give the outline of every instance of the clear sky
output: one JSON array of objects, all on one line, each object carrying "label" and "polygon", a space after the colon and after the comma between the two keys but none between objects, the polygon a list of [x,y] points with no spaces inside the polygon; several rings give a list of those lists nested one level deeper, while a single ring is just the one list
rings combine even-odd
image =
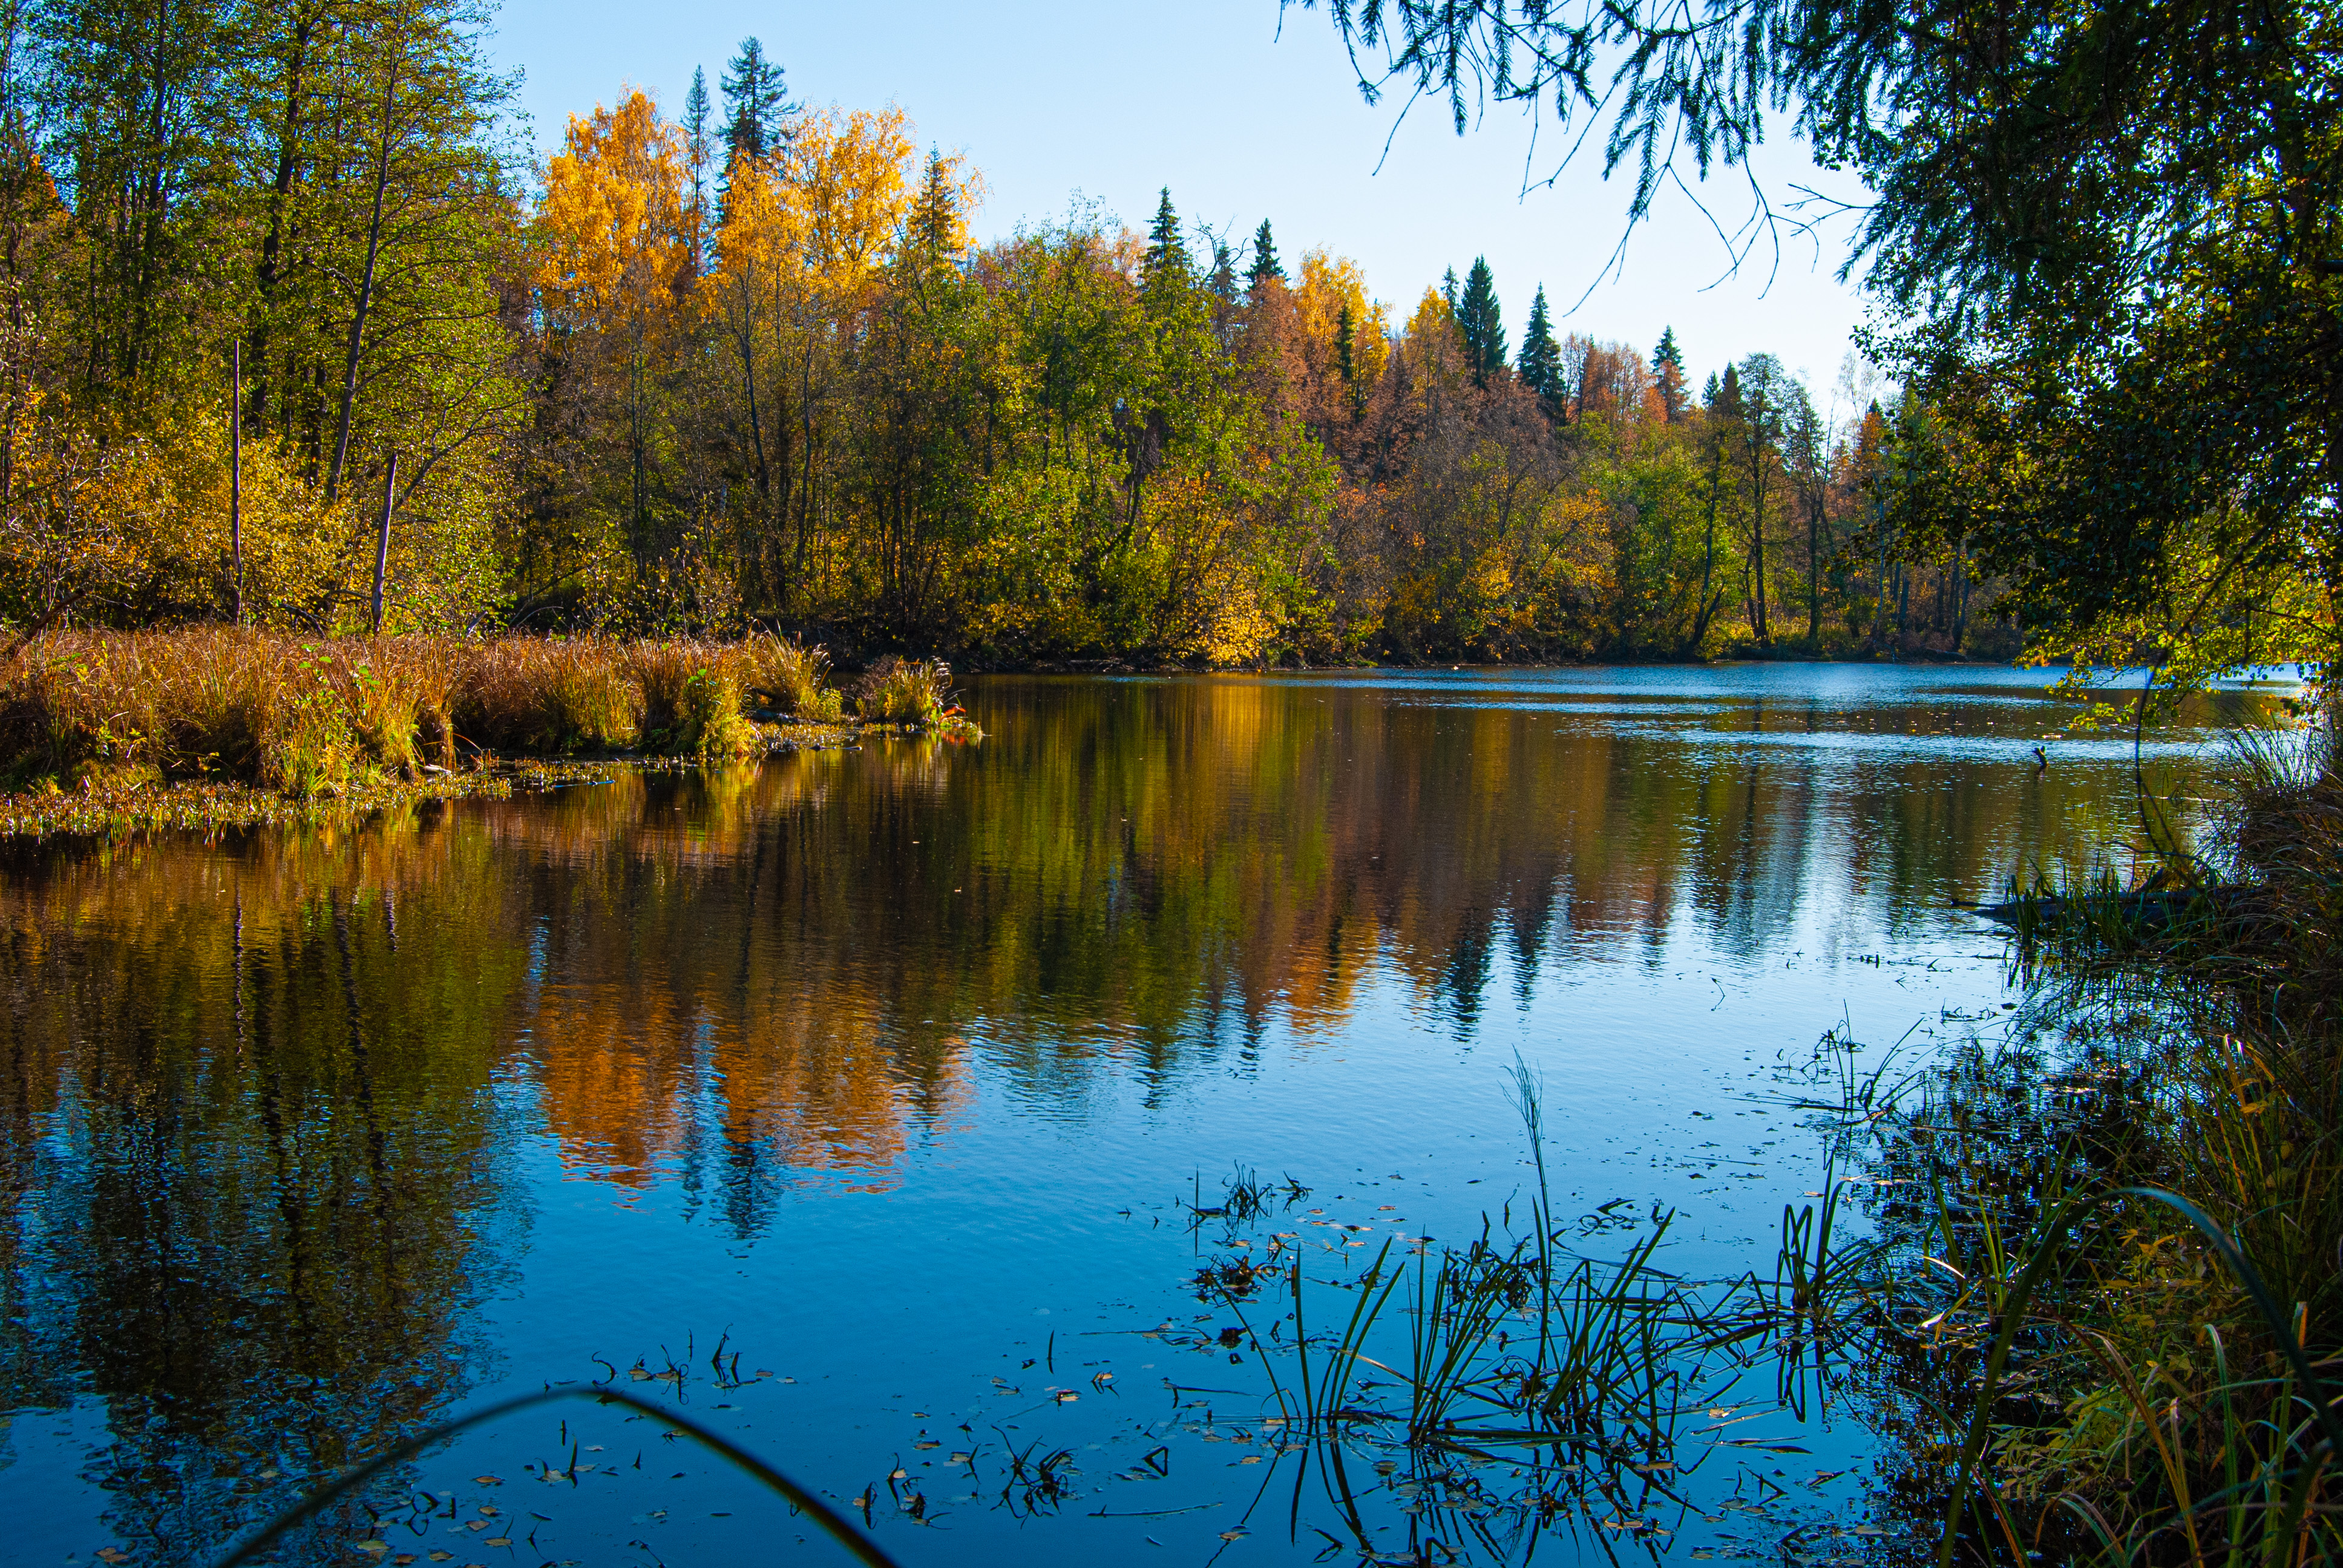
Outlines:
[{"label": "clear sky", "polygon": [[[1847,230],[1757,252],[1734,276],[1725,243],[1689,198],[1672,195],[1629,242],[1622,269],[1605,271],[1624,230],[1630,173],[1599,179],[1599,142],[1553,186],[1523,192],[1532,130],[1517,108],[1493,109],[1477,129],[1457,138],[1442,105],[1422,104],[1400,124],[1395,98],[1369,107],[1323,10],[1279,12],[1276,0],[1187,0],[1153,7],[1047,1],[1008,6],[906,0],[889,5],[702,0],[686,6],[610,0],[504,0],[491,47],[501,66],[526,73],[519,101],[539,148],[558,144],[568,116],[612,100],[623,83],[644,86],[675,114],[699,65],[712,92],[742,36],[759,36],[799,101],[864,107],[897,102],[915,119],[920,140],[970,154],[990,187],[975,228],[987,236],[1063,212],[1077,191],[1143,229],[1165,185],[1183,216],[1244,238],[1267,216],[1289,269],[1313,245],[1355,257],[1399,324],[1445,268],[1489,258],[1513,343],[1541,282],[1564,329],[1650,348],[1664,327],[1674,326],[1694,380],[1753,351],[1775,352],[1827,403],[1863,306],[1836,278]],[[1860,186],[1815,171],[1785,133],[1765,152],[1765,181],[1778,206],[1803,183],[1859,200]],[[1727,173],[1703,192],[1728,229],[1750,210],[1745,182]],[[1535,147],[1534,174],[1551,175],[1562,144],[1550,131]]]}]

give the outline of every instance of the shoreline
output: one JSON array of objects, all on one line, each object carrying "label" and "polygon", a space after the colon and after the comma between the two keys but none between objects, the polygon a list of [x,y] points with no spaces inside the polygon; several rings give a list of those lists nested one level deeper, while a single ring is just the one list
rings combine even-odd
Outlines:
[{"label": "shoreline", "polygon": [[77,788],[0,793],[0,843],[18,844],[60,838],[105,839],[156,832],[214,833],[251,828],[303,826],[332,821],[356,822],[394,807],[479,798],[508,799],[517,790],[533,792],[607,781],[625,771],[677,773],[749,766],[806,751],[858,749],[864,737],[979,739],[982,732],[848,720],[832,723],[759,723],[755,727],[765,743],[761,753],[728,763],[657,753],[615,752],[569,756],[479,757],[472,766],[452,770],[429,766],[412,778],[380,776],[306,799],[249,783],[198,779],[155,780],[126,775],[93,777]]}]

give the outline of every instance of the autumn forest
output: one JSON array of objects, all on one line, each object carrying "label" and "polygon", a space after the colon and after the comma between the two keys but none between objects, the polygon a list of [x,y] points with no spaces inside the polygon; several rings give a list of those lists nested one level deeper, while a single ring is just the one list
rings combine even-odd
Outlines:
[{"label": "autumn forest", "polygon": [[226,621],[320,635],[367,628],[377,537],[386,534],[384,630],[800,634],[847,652],[942,651],[972,666],[1683,658],[1733,653],[2009,655],[2018,634],[1954,544],[1906,544],[1877,498],[1902,410],[1892,397],[1801,382],[1766,354],[1710,369],[1671,333],[1646,346],[1562,330],[1541,286],[1524,322],[1506,322],[1489,267],[1467,256],[1442,279],[1369,280],[1331,236],[1212,232],[1185,221],[1171,190],[1139,228],[1083,203],[979,241],[985,181],[971,157],[924,144],[907,108],[817,106],[751,37],[674,106],[620,85],[536,160],[480,48],[485,13],[455,0],[146,0],[10,8],[0,86],[0,617],[21,628]]}]

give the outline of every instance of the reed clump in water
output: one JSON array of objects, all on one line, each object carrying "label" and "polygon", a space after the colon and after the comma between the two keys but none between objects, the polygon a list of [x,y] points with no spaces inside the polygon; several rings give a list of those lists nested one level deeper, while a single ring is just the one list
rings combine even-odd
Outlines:
[{"label": "reed clump in water", "polygon": [[427,769],[452,769],[485,756],[558,757],[631,750],[716,762],[759,755],[767,744],[749,717],[755,690],[781,687],[800,722],[836,721],[842,710],[822,652],[764,637],[743,643],[518,638],[482,642],[435,638],[300,638],[221,627],[154,632],[54,632],[30,640],[0,670],[0,785],[17,789],[196,779],[250,785],[307,799],[343,791],[366,779],[414,777]]},{"label": "reed clump in water", "polygon": [[855,692],[859,711],[868,719],[927,728],[940,723],[952,707],[950,668],[940,659],[910,660],[890,656],[878,661],[858,684]]},{"label": "reed clump in water", "polygon": [[750,638],[741,648],[747,663],[750,696],[764,700],[776,713],[809,723],[837,723],[844,717],[843,694],[829,682],[830,661],[826,650],[768,634]]},{"label": "reed clump in water", "polygon": [[[1361,1509],[1368,1490],[1392,1492],[1435,1540],[1452,1532],[1463,1543],[1506,1547],[1491,1560],[1519,1560],[1540,1532],[1583,1529],[1585,1543],[1660,1543],[1693,1500],[1686,1480],[1706,1462],[1768,1454],[1770,1442],[1734,1419],[1752,1372],[1771,1366],[1765,1406],[1797,1411],[1815,1381],[1807,1372],[1851,1341],[1871,1306],[1875,1248],[1834,1231],[1835,1204],[1785,1208],[1782,1251],[1770,1273],[1702,1282],[1668,1270],[1662,1260],[1672,1217],[1655,1210],[1618,1258],[1582,1256],[1575,1246],[1632,1222],[1604,1218],[1596,1232],[1557,1215],[1544,1164],[1542,1097],[1529,1073],[1517,1068],[1517,1090],[1537,1184],[1462,1246],[1388,1241],[1348,1278],[1313,1278],[1304,1231],[1273,1233],[1268,1259],[1201,1269],[1193,1284],[1237,1315],[1241,1327],[1221,1332],[1219,1347],[1250,1346],[1268,1373],[1281,1452],[1304,1452],[1295,1493],[1314,1474],[1371,1561],[1385,1561]],[[1220,1205],[1191,1207],[1199,1219],[1237,1214],[1272,1191],[1239,1170]],[[1324,1261],[1347,1255],[1344,1241],[1329,1241]]]}]

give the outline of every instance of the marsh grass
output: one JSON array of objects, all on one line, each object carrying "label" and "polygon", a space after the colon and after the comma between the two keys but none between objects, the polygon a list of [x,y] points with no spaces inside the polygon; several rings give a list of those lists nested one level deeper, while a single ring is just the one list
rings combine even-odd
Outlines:
[{"label": "marsh grass", "polygon": [[785,687],[791,710],[805,721],[836,720],[843,709],[822,652],[764,637],[747,643],[520,638],[476,643],[429,638],[302,639],[222,627],[143,633],[49,633],[32,640],[0,672],[0,788],[59,789],[197,779],[242,783],[305,799],[344,793],[364,782],[456,768],[488,756],[561,757],[631,751],[719,763],[758,754],[765,744],[748,715],[753,688]]},{"label": "marsh grass", "polygon": [[830,661],[826,650],[766,633],[749,638],[740,648],[747,666],[750,697],[760,699],[779,713],[806,722],[834,723],[843,718],[843,695],[829,682]]},{"label": "marsh grass", "polygon": [[940,659],[908,660],[890,656],[880,660],[859,680],[855,692],[859,711],[866,718],[883,722],[924,727],[935,725],[942,719],[950,704],[950,670]]},{"label": "marsh grass", "polygon": [[[1300,1452],[1292,1513],[1312,1474],[1368,1554],[1376,1552],[1363,1503],[1371,1490],[1405,1488],[1409,1499],[1443,1498],[1442,1524],[1510,1559],[1525,1556],[1541,1532],[1584,1529],[1607,1555],[1624,1542],[1654,1545],[1665,1536],[1657,1515],[1691,1506],[1684,1481],[1712,1457],[1767,1452],[1765,1443],[1723,1435],[1716,1407],[1746,1399],[1744,1383],[1767,1367],[1775,1373],[1756,1397],[1784,1406],[1817,1366],[1858,1340],[1860,1320],[1875,1309],[1876,1247],[1839,1234],[1832,1207],[1785,1206],[1782,1253],[1772,1271],[1725,1280],[1690,1280],[1662,1265],[1673,1216],[1659,1211],[1620,1256],[1595,1259],[1573,1251],[1577,1232],[1556,1214],[1544,1160],[1543,1098],[1533,1077],[1517,1068],[1516,1095],[1537,1176],[1523,1201],[1525,1234],[1485,1216],[1478,1235],[1460,1246],[1386,1240],[1367,1264],[1346,1277],[1313,1278],[1307,1249],[1298,1244],[1233,1281],[1208,1268],[1197,1279],[1232,1311],[1265,1371],[1285,1452]],[[1265,1272],[1282,1288],[1270,1294],[1254,1288]]]}]

